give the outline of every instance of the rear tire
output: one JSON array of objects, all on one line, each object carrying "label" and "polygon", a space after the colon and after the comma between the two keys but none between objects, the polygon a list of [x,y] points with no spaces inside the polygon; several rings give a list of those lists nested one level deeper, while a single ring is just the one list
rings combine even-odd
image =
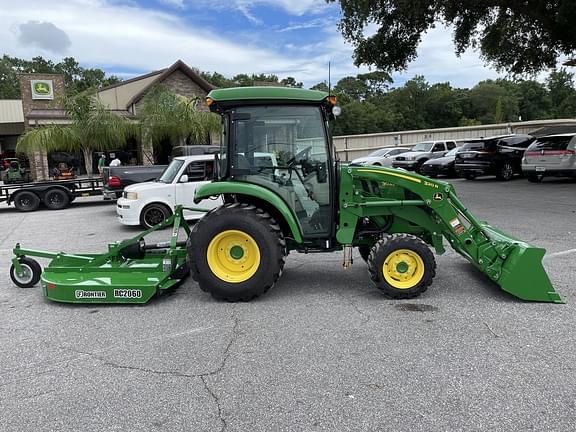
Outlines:
[{"label": "rear tire", "polygon": [[240,301],[249,301],[265,293],[274,286],[281,274],[285,263],[286,245],[282,231],[277,223],[269,214],[253,205],[241,203],[235,203],[224,205],[210,212],[195,225],[188,241],[188,262],[193,277],[203,291],[208,292],[216,299],[233,302]]},{"label": "rear tire", "polygon": [[527,176],[528,181],[532,183],[541,183],[543,179],[543,175],[529,174]]},{"label": "rear tire", "polygon": [[422,173],[422,168],[423,164],[428,160],[421,160],[420,162],[419,160],[415,168],[415,171],[417,174],[424,175],[423,171]]},{"label": "rear tire", "polygon": [[407,299],[417,297],[427,290],[435,276],[436,263],[430,248],[420,239],[412,235],[406,234],[393,234],[386,236],[375,244],[369,257],[368,264],[371,279],[379,290],[387,297],[394,299]]},{"label": "rear tire", "polygon": [[14,199],[14,205],[17,210],[24,212],[29,212],[37,210],[40,204],[40,198],[34,193],[30,191],[23,191],[18,193]]},{"label": "rear tire", "polygon": [[42,269],[38,262],[30,258],[24,257],[20,257],[19,261],[23,271],[23,275],[18,275],[15,268],[13,264],[11,265],[10,270],[10,277],[14,284],[22,288],[28,288],[32,287],[37,284],[41,277]]},{"label": "rear tire", "polygon": [[140,224],[143,228],[148,229],[160,223],[166,219],[171,216],[171,211],[169,207],[163,204],[159,203],[153,203],[146,206],[142,211],[140,217]]},{"label": "rear tire", "polygon": [[514,175],[514,168],[511,163],[507,162],[504,162],[498,169],[496,176],[498,180],[504,181],[508,181],[512,179]]},{"label": "rear tire", "polygon": [[51,210],[60,210],[66,208],[70,202],[69,197],[67,193],[59,189],[54,189],[48,191],[45,195],[43,200],[46,207]]},{"label": "rear tire", "polygon": [[463,174],[462,172],[462,177],[463,177],[467,180],[474,180],[476,178],[476,174],[469,172],[464,172]]}]

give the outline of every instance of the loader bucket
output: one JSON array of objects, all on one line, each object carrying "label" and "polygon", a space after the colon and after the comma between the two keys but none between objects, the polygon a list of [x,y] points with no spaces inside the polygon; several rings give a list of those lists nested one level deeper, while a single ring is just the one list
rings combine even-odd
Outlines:
[{"label": "loader bucket", "polygon": [[493,264],[482,269],[497,282],[503,290],[522,300],[544,302],[564,303],[559,295],[555,290],[542,264],[542,259],[545,254],[545,249],[533,246],[525,242],[519,241],[488,225],[483,225],[483,232],[490,237],[493,242],[497,242],[504,251],[498,258],[498,264]]}]

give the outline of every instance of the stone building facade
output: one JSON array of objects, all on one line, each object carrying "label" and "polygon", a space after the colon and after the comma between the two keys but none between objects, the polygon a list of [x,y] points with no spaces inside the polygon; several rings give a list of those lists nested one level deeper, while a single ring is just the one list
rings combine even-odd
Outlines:
[{"label": "stone building facade", "polygon": [[[22,106],[24,118],[24,133],[37,125],[39,118],[45,117],[51,119],[51,122],[64,120],[62,109],[58,105],[58,99],[65,95],[65,84],[63,75],[51,74],[21,74],[18,76],[20,85]],[[48,180],[50,176],[47,153],[44,151],[37,151],[29,156],[32,177],[36,180]],[[48,94],[39,94],[34,91],[34,86],[39,83],[43,83],[48,84],[50,90]]]}]

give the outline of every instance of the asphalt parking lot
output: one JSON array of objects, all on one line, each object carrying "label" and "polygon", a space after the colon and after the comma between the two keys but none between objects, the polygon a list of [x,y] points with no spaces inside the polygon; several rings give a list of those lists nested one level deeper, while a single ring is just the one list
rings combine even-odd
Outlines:
[{"label": "asphalt parking lot", "polygon": [[138,234],[138,230],[125,227],[116,222],[114,206],[97,198],[77,201],[69,210],[21,213],[2,204],[0,211],[0,431],[481,431],[576,430],[576,208],[575,181],[548,180],[538,185],[519,179],[504,184],[488,178],[473,181],[453,180],[460,197],[474,214],[512,235],[548,249],[543,264],[566,305],[525,303],[501,292],[463,258],[451,251],[437,258],[438,268],[434,284],[421,298],[408,301],[391,301],[381,296],[371,284],[366,267],[358,255],[351,269],[341,269],[342,254],[290,254],[283,277],[267,295],[250,303],[229,304],[215,301],[189,279],[171,296],[156,299],[145,306],[67,305],[48,302],[38,289],[17,289],[8,277],[12,246],[19,241],[26,247],[75,252],[103,251],[107,243]]}]

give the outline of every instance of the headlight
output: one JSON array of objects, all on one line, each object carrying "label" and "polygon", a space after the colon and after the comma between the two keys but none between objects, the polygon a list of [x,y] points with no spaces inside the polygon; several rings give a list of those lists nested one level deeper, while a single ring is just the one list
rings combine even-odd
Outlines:
[{"label": "headlight", "polygon": [[138,194],[135,192],[126,192],[125,194],[125,198],[129,200],[137,200],[138,198]]}]

